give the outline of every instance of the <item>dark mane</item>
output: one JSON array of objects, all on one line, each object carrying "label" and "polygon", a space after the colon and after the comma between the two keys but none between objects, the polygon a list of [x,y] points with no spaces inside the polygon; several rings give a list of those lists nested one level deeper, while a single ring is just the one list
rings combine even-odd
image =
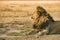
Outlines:
[{"label": "dark mane", "polygon": [[[37,9],[37,14],[40,16],[37,18],[40,18],[42,16],[47,17],[49,19],[45,22],[43,22],[43,25],[42,23],[40,29],[45,29],[51,22],[55,22],[54,21],[51,15],[47,13],[47,11],[42,7],[38,6]],[[37,19],[39,20],[41,19]],[[34,24],[34,26],[35,26],[35,25]]]}]

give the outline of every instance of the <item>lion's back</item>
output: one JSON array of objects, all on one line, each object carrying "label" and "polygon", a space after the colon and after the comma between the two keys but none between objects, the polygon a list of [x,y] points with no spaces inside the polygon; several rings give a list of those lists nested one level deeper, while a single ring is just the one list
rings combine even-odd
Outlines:
[{"label": "lion's back", "polygon": [[49,30],[49,34],[60,34],[60,21],[55,21],[55,22],[50,24]]}]

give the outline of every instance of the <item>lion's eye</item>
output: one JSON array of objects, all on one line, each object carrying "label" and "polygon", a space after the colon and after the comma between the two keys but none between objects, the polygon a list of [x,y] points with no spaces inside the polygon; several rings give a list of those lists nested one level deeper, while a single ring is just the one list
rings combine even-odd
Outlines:
[{"label": "lion's eye", "polygon": [[30,18],[33,19],[33,17]]}]

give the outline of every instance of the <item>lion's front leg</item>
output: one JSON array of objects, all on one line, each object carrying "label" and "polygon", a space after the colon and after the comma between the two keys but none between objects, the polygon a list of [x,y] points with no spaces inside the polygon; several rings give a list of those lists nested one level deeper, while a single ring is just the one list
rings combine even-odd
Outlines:
[{"label": "lion's front leg", "polygon": [[47,35],[48,31],[49,30],[44,29],[44,30],[38,32],[38,35],[42,36],[43,35]]}]

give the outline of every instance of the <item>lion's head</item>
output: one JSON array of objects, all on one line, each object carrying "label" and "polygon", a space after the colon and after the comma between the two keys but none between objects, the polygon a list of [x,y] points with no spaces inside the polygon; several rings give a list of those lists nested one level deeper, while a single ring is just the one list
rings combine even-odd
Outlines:
[{"label": "lion's head", "polygon": [[48,13],[44,10],[46,9],[41,8],[43,7],[37,6],[36,10],[34,11],[32,17],[30,18],[35,19],[43,15],[47,15],[44,13]]},{"label": "lion's head", "polygon": [[48,25],[50,22],[54,22],[53,18],[50,16],[50,13],[49,15],[43,7],[37,6],[35,12],[34,10],[33,14],[31,18],[33,19],[33,28],[40,30],[41,29],[45,29]]}]

